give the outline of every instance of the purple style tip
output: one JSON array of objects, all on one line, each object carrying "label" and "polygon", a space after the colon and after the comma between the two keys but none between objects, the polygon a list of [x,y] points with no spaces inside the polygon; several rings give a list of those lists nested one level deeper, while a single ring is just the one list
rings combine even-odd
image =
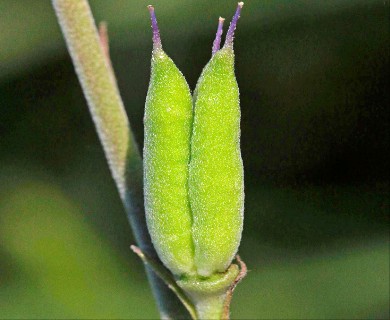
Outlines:
[{"label": "purple style tip", "polygon": [[153,32],[153,48],[156,49],[161,49],[162,47],[160,35],[156,17],[155,13],[154,8],[152,5],[148,5],[148,9],[150,13],[151,20]]},{"label": "purple style tip", "polygon": [[221,17],[219,19],[218,27],[215,40],[214,39],[212,50],[212,55],[214,55],[220,48],[221,41],[221,37],[223,32],[223,26],[225,19]]},{"label": "purple style tip", "polygon": [[234,16],[227,32],[225,43],[225,46],[229,46],[233,45],[234,35],[235,30],[236,28],[237,22],[240,17],[241,10],[244,4],[243,2],[239,2]]}]

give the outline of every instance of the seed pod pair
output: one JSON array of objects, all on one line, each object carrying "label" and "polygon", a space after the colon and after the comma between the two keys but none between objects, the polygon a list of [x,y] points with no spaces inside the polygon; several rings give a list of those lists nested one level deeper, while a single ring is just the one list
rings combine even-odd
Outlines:
[{"label": "seed pod pair", "polygon": [[199,276],[208,277],[216,273],[226,271],[236,253],[240,242],[243,222],[243,203],[244,199],[243,168],[240,150],[240,122],[239,93],[234,71],[233,35],[243,2],[239,4],[228,31],[224,47],[220,49],[223,19],[220,19],[216,39],[213,45],[213,56],[204,69],[197,83],[193,100],[185,79],[173,62],[163,51],[153,7],[149,6],[152,20],[154,46],[153,50],[151,78],[145,107],[144,178],[146,216],[148,227],[153,243],[162,262],[177,276]]}]

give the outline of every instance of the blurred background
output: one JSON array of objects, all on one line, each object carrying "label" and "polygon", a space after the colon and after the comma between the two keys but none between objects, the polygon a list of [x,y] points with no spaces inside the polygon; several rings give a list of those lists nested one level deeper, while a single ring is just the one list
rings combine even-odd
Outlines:
[{"label": "blurred background", "polygon": [[[251,271],[236,291],[232,307],[232,317],[236,319],[384,319],[389,317],[389,191],[387,155],[389,140],[389,0],[331,0],[327,1],[247,0],[240,20],[236,38],[236,72],[241,94],[242,120],[242,150],[246,174],[246,197],[245,226],[240,253]],[[158,314],[141,263],[128,248],[134,241],[55,17],[49,0],[0,0],[0,318],[157,318]],[[149,80],[152,40],[146,1],[110,0],[90,0],[96,21],[107,20],[111,44],[111,56],[126,109],[140,147],[143,140],[143,108]],[[236,5],[234,1],[154,0],[165,49],[185,75],[192,89],[203,67],[209,59],[219,15],[231,20]]]}]

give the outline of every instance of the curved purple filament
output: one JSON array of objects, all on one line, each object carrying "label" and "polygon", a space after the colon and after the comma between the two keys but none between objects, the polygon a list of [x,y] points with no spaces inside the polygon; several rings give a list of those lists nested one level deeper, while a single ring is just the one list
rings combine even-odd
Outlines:
[{"label": "curved purple filament", "polygon": [[151,4],[150,6],[149,4],[148,9],[149,10],[152,24],[153,34],[153,48],[156,49],[161,49],[162,47],[160,35],[156,17],[155,13],[154,8]]},{"label": "curved purple filament", "polygon": [[243,2],[239,2],[234,16],[227,32],[225,43],[225,46],[229,46],[233,45],[234,35],[235,30],[236,28],[237,22],[240,17],[241,10],[244,4]]},{"label": "curved purple filament", "polygon": [[212,55],[213,55],[220,49],[221,39],[223,31],[224,18],[220,17],[219,20],[218,27],[215,40],[214,39],[212,50]]}]

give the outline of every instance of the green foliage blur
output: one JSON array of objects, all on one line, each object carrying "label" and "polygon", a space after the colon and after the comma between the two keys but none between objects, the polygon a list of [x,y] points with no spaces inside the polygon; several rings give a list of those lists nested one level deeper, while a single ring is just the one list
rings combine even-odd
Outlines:
[{"label": "green foliage blur", "polygon": [[[367,0],[248,0],[245,4],[236,37],[236,69],[241,95],[242,117],[242,149],[246,175],[246,199],[245,226],[240,253],[251,271],[237,289],[233,300],[232,315],[233,319],[385,319],[389,317],[389,187],[387,157],[389,138],[389,1]],[[0,0],[0,318],[157,318],[158,314],[141,264],[128,248],[134,241],[105,159],[49,0]],[[109,0],[90,0],[96,20],[108,22],[113,64],[126,108],[140,147],[143,139],[143,109],[149,78],[152,41],[146,1]],[[182,71],[193,89],[199,74],[209,58],[219,15],[229,22],[237,3],[226,1],[156,0],[154,4],[159,21],[164,48]]]}]

